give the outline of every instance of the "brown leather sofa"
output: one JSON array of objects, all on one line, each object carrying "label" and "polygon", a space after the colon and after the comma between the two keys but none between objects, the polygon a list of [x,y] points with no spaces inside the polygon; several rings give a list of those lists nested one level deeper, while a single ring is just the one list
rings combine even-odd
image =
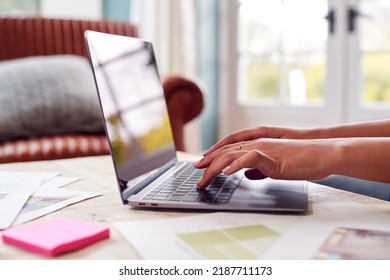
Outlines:
[{"label": "brown leather sofa", "polygon": [[[137,37],[138,33],[137,27],[127,22],[102,20],[98,21],[41,18],[37,17],[0,17],[0,62],[27,57],[69,54],[86,57],[87,53],[84,41],[84,30],[92,30],[121,35]],[[94,133],[72,132],[55,135],[49,133],[27,138],[23,137],[17,137],[0,142],[0,163],[10,162],[44,160],[109,154],[108,144],[104,132]],[[203,92],[198,82],[178,75],[166,77],[163,82],[164,90],[168,106],[168,110],[172,120],[172,126],[176,148],[181,151],[186,151],[183,131],[185,124],[198,116],[203,108]]]}]

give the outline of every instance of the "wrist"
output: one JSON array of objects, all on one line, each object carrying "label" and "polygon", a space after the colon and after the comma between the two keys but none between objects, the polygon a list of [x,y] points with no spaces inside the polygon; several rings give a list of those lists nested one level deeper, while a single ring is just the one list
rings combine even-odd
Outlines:
[{"label": "wrist", "polygon": [[350,146],[348,142],[343,139],[327,139],[323,140],[329,142],[329,145],[327,145],[329,149],[325,152],[327,156],[325,161],[327,173],[327,175],[338,174],[344,174],[344,169],[348,166],[347,162],[350,158]]},{"label": "wrist", "polygon": [[343,144],[339,141],[335,139],[317,139],[315,140],[307,140],[315,144],[313,145],[316,148],[310,152],[311,157],[316,160],[312,164],[313,176],[310,176],[310,178],[321,179],[333,174],[339,174],[340,168],[344,165],[343,162],[346,158],[344,156],[345,152],[345,148]]},{"label": "wrist", "polygon": [[290,139],[317,139],[326,138],[324,137],[319,137],[321,136],[321,132],[320,129],[314,128],[294,128],[292,129],[285,129],[285,132],[281,138]]}]

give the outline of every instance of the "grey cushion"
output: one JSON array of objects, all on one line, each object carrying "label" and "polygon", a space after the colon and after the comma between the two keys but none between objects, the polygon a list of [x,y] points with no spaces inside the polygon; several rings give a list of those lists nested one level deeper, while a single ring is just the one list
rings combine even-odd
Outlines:
[{"label": "grey cushion", "polygon": [[99,105],[90,65],[86,59],[80,56],[68,55],[57,55],[55,56],[42,56],[17,59],[0,62],[0,140],[4,141],[13,138],[68,133],[75,133],[82,132],[91,133],[104,131]]}]

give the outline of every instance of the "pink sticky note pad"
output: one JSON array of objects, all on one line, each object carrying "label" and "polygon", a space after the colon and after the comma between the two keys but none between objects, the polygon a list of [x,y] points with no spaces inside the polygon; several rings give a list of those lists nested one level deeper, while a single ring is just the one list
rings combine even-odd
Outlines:
[{"label": "pink sticky note pad", "polygon": [[109,230],[108,226],[87,222],[69,219],[59,218],[54,219],[42,222],[18,226],[8,229],[3,231],[2,236],[3,242],[28,250],[48,256],[55,256],[67,252],[82,248],[98,241],[109,237]]}]

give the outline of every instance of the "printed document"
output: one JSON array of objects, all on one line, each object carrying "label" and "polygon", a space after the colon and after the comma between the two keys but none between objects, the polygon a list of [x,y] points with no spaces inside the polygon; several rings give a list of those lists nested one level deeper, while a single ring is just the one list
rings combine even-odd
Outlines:
[{"label": "printed document", "polygon": [[118,222],[114,223],[120,232],[144,259],[184,259],[231,260],[263,259],[274,260],[339,259],[390,259],[390,215],[379,211],[372,207],[340,197],[321,197],[312,205],[314,214],[300,215],[237,213],[214,213],[191,216],[153,220]]},{"label": "printed document", "polygon": [[67,206],[81,201],[87,199],[101,195],[97,193],[68,190],[61,188],[78,180],[80,178],[57,176],[61,173],[47,172],[0,172],[0,230],[32,220],[60,209]]},{"label": "printed document", "polygon": [[35,191],[40,185],[44,181],[48,179],[47,174],[40,174],[26,173],[21,176],[20,177],[21,173],[15,172],[0,172],[0,229],[4,229],[9,227],[13,222],[25,203],[28,199]]}]

